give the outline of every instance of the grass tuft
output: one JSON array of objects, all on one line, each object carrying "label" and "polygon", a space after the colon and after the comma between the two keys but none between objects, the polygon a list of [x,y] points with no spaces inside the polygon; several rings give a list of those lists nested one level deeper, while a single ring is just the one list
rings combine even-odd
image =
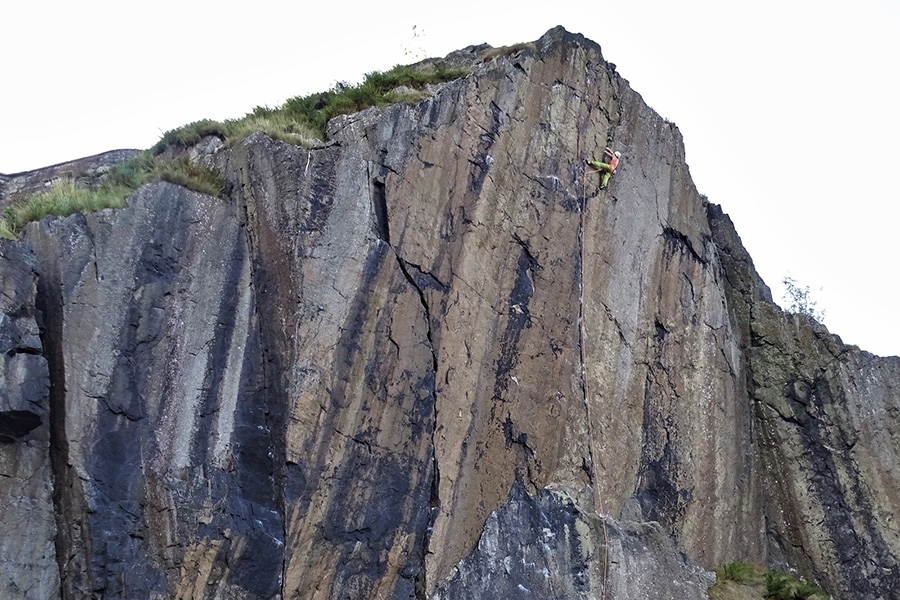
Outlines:
[{"label": "grass tuft", "polygon": [[772,571],[767,573],[765,578],[766,586],[766,598],[773,600],[828,600],[828,595],[818,587],[810,583],[791,575]]},{"label": "grass tuft", "polygon": [[[167,132],[151,150],[153,156],[159,156],[171,148],[178,150],[189,147],[209,135],[217,136],[230,146],[256,131],[262,131],[274,139],[308,147],[324,143],[326,123],[335,116],[354,113],[372,106],[382,106],[401,101],[416,102],[427,96],[423,90],[427,85],[445,82],[465,76],[467,71],[460,69],[439,68],[421,72],[408,65],[398,65],[387,72],[369,72],[361,84],[338,83],[331,90],[290,98],[279,108],[258,107],[242,118],[222,122],[207,120],[198,121]],[[397,93],[393,90],[403,87],[413,89],[414,93]]]},{"label": "grass tuft", "polygon": [[9,226],[4,216],[0,216],[0,239],[4,239],[13,240],[17,239],[17,235]]},{"label": "grass tuft", "polygon": [[154,171],[150,174],[150,178],[155,178],[185,187],[190,190],[215,197],[222,197],[225,189],[225,184],[218,172],[193,163],[186,157],[181,157],[175,160],[163,162],[157,165]]},{"label": "grass tuft", "polygon": [[109,208],[119,208],[125,206],[125,199],[131,190],[120,186],[104,186],[97,190],[90,190],[78,187],[72,182],[66,182],[31,196],[25,200],[5,209],[0,220],[0,235],[9,239],[15,239],[27,223],[39,220],[47,216],[68,216],[77,212],[87,213]]},{"label": "grass tuft", "polygon": [[186,157],[170,160],[157,159],[148,151],[144,151],[124,163],[113,168],[103,183],[96,190],[76,186],[72,181],[67,181],[35,194],[5,209],[0,217],[0,237],[15,240],[27,223],[49,216],[67,216],[79,212],[87,214],[108,208],[121,208],[125,206],[127,196],[143,184],[155,181],[165,181],[181,185],[191,190],[213,196],[222,197],[225,185],[218,173],[190,162]]},{"label": "grass tuft", "polygon": [[828,595],[818,587],[794,575],[775,571],[769,571],[758,565],[740,562],[734,562],[716,568],[717,583],[709,589],[710,598],[717,600],[732,600],[754,598],[769,600],[829,600]]},{"label": "grass tuft", "polygon": [[745,585],[756,585],[764,583],[766,576],[766,571],[763,567],[748,563],[738,562],[734,562],[721,566],[716,569],[716,575],[719,580],[733,581]]},{"label": "grass tuft", "polygon": [[151,149],[152,155],[157,156],[170,147],[185,148],[197,143],[205,137],[212,135],[219,137],[224,140],[228,136],[227,126],[222,123],[212,120],[205,119],[193,122],[176,129],[165,132],[162,137]]},{"label": "grass tuft", "polygon": [[512,45],[487,49],[481,56],[481,61],[485,63],[489,62],[495,58],[502,56],[508,56],[525,49],[536,51],[536,46],[534,42],[528,42],[526,43],[520,43]]}]

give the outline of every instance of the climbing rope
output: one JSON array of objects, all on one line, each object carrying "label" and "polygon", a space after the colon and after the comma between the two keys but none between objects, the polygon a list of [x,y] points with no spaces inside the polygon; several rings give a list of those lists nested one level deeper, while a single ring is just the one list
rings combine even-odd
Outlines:
[{"label": "climbing rope", "polygon": [[579,345],[582,380],[588,427],[589,449],[591,464],[591,472],[594,483],[593,490],[595,506],[601,518],[604,538],[604,562],[603,585],[601,595],[601,600],[605,600],[608,583],[609,555],[609,544],[606,520],[598,487],[599,481],[593,456],[592,443],[594,439],[590,400],[586,370],[586,361],[584,347],[585,342],[584,315],[584,291],[585,287],[584,270],[584,244],[585,218],[587,205],[586,184],[586,179],[589,174],[601,172],[601,169],[585,169],[583,176],[583,181],[580,211],[579,245],[580,281],[579,328],[580,341]]}]

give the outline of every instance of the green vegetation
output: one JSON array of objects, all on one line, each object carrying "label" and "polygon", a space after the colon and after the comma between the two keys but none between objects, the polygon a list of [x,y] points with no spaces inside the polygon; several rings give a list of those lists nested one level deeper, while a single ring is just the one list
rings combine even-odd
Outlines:
[{"label": "green vegetation", "polygon": [[[162,138],[152,149],[153,156],[159,156],[170,148],[181,149],[196,143],[206,136],[214,134],[230,146],[255,131],[263,131],[274,139],[294,144],[309,146],[319,144],[325,137],[325,126],[330,119],[341,114],[350,114],[372,106],[382,106],[400,101],[417,102],[426,95],[420,91],[427,85],[449,81],[464,76],[466,71],[459,69],[437,69],[421,72],[410,66],[399,65],[388,71],[368,73],[361,84],[338,83],[334,88],[328,91],[290,98],[279,108],[258,107],[242,118],[222,122],[207,120],[198,121],[165,133]],[[400,93],[393,91],[403,86],[412,92]]]},{"label": "green vegetation", "polygon": [[313,146],[320,143],[321,134],[306,122],[293,118],[283,110],[258,107],[241,119],[228,120],[221,122],[210,120],[197,121],[173,130],[167,131],[159,141],[150,149],[153,156],[160,156],[169,148],[179,151],[198,143],[203,138],[210,135],[218,137],[230,145],[243,139],[255,131],[263,131],[276,140],[296,145]]},{"label": "green vegetation", "polygon": [[793,278],[789,276],[785,276],[782,281],[785,288],[783,299],[788,306],[787,310],[792,313],[799,314],[804,314],[813,318],[822,323],[825,318],[825,311],[817,308],[817,302],[812,298],[809,286],[802,286]]},{"label": "green vegetation", "polygon": [[[88,213],[107,208],[124,207],[126,197],[143,184],[161,180],[181,185],[191,190],[218,197],[224,194],[224,184],[219,174],[190,162],[183,151],[208,136],[216,136],[230,146],[256,131],[262,131],[274,139],[296,145],[312,146],[323,143],[327,121],[338,115],[352,113],[373,106],[381,106],[401,101],[417,102],[427,95],[423,90],[426,85],[444,82],[465,76],[467,71],[460,69],[436,68],[432,70],[417,70],[410,66],[397,66],[386,72],[371,72],[359,86],[340,82],[332,90],[289,99],[279,108],[258,107],[242,118],[223,121],[201,120],[167,132],[153,147],[112,170],[100,187],[94,190],[82,189],[70,181],[33,195],[3,211],[0,221],[0,237],[15,239],[26,223],[51,215],[67,216],[76,212]],[[397,88],[406,88],[406,92],[399,92]]]},{"label": "green vegetation", "polygon": [[194,191],[221,198],[224,190],[224,183],[218,173],[212,170],[191,162],[185,155],[172,159],[155,158],[149,151],[144,151],[112,170],[98,191],[102,193],[105,189],[122,190],[127,194],[146,183],[160,180],[180,185]]},{"label": "green vegetation", "polygon": [[73,183],[67,182],[53,187],[45,191],[32,195],[25,200],[5,209],[0,220],[0,237],[15,239],[20,231],[28,222],[35,221],[50,215],[67,216],[76,212],[91,212],[110,207],[124,207],[124,199],[131,190],[117,186],[104,186],[96,191],[77,187]]},{"label": "green vegetation", "polygon": [[0,217],[0,238],[15,239],[27,223],[52,215],[67,216],[77,212],[88,213],[108,208],[122,208],[129,194],[142,185],[154,181],[168,181],[198,192],[218,197],[223,193],[224,185],[218,173],[190,162],[186,157],[169,160],[158,160],[145,151],[113,169],[102,185],[95,189],[79,188],[73,181],[65,182],[33,195],[5,209]]},{"label": "green vegetation", "polygon": [[716,574],[719,581],[733,581],[745,585],[758,585],[764,583],[767,571],[763,568],[757,565],[740,562],[734,562],[722,566],[716,569]]},{"label": "green vegetation", "polygon": [[774,600],[828,600],[827,594],[816,586],[794,576],[788,574],[777,572],[768,572],[766,575],[766,598]]},{"label": "green vegetation", "polygon": [[754,598],[761,600],[828,600],[828,595],[816,586],[793,575],[775,571],[768,571],[761,566],[739,562],[735,562],[716,568],[717,582],[709,591],[712,600],[730,600]]}]

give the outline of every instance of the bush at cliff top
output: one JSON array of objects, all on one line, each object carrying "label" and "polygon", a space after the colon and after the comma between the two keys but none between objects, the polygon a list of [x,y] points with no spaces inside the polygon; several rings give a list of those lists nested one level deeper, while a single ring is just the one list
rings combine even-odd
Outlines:
[{"label": "bush at cliff top", "polygon": [[242,118],[223,121],[201,120],[167,132],[151,150],[154,156],[159,156],[170,148],[181,149],[197,143],[206,136],[214,135],[230,145],[257,131],[262,131],[274,139],[298,145],[310,146],[321,144],[325,137],[325,128],[329,119],[342,114],[350,114],[372,106],[381,106],[401,101],[421,99],[422,95],[395,93],[396,88],[404,87],[419,91],[427,85],[449,81],[464,76],[467,71],[460,69],[438,69],[427,71],[418,71],[409,66],[399,65],[388,71],[368,73],[361,84],[339,83],[328,91],[290,98],[279,108],[258,107]]}]

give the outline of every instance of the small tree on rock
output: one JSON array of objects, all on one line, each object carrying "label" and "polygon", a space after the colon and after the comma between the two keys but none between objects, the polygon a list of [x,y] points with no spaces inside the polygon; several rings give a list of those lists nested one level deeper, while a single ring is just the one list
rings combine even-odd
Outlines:
[{"label": "small tree on rock", "polygon": [[785,292],[783,298],[789,312],[799,314],[804,314],[813,318],[820,322],[824,321],[826,311],[817,309],[817,302],[811,296],[809,286],[802,286],[793,278],[789,276],[785,276],[782,282],[785,287]]}]

